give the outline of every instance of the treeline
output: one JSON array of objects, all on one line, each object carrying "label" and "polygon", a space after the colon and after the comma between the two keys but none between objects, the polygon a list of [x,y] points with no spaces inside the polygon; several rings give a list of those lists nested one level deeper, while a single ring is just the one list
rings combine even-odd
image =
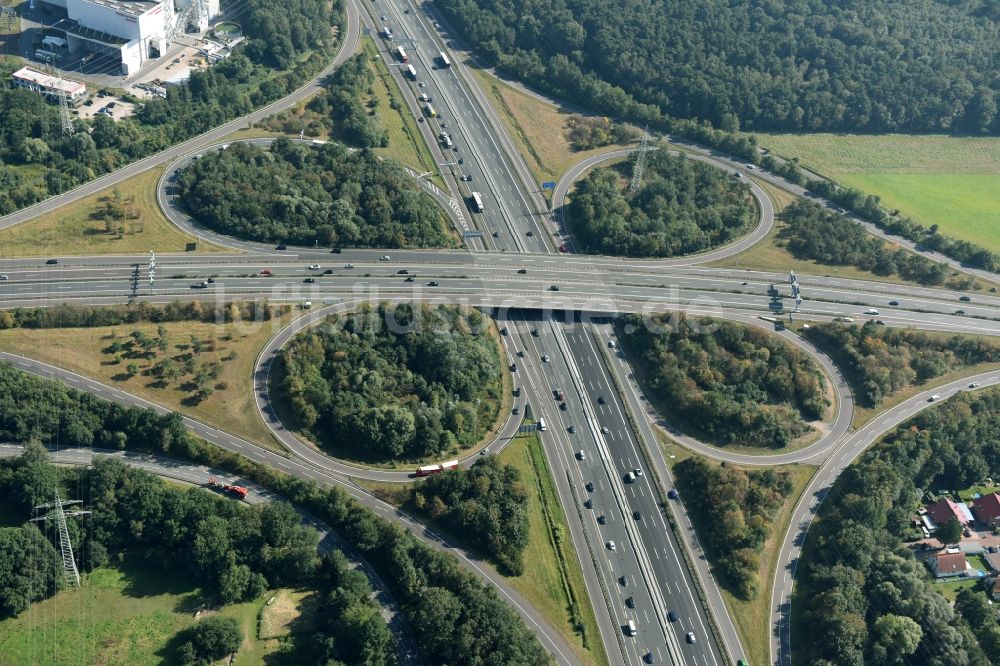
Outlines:
[{"label": "treeline", "polygon": [[352,152],[334,141],[314,147],[281,137],[266,148],[243,142],[232,143],[226,150],[209,152],[183,171],[175,182],[186,209],[203,225],[222,233],[250,240],[344,247],[451,247],[457,244],[447,233],[448,220],[432,199],[419,190],[402,167],[367,150]]},{"label": "treeline", "polygon": [[724,445],[731,444],[780,449],[811,429],[805,421],[821,419],[827,406],[822,374],[810,357],[776,336],[750,326],[706,318],[689,320],[684,313],[651,316],[627,315],[615,326],[620,338],[644,370],[644,378],[668,420],[681,426],[690,434]]},{"label": "treeline", "polygon": [[301,86],[328,62],[332,48],[331,27],[343,14],[342,0],[298,0],[278,6],[263,0],[251,0],[247,16],[241,20],[247,40],[231,57],[204,71],[193,71],[187,83],[169,88],[166,99],[134,100],[141,103],[134,116],[116,121],[100,113],[89,120],[75,118],[75,133],[68,137],[63,134],[58,108],[33,92],[13,88],[10,74],[21,65],[14,59],[0,58],[0,215],[4,215],[75,187],[136,160],[152,154],[279,99]]},{"label": "treeline", "polygon": [[701,457],[691,457],[677,464],[675,470],[677,482],[698,528],[699,538],[706,546],[716,578],[736,595],[746,600],[753,599],[760,590],[760,554],[771,533],[773,520],[793,488],[789,472],[770,469],[747,470],[712,463]]},{"label": "treeline", "polygon": [[412,491],[414,504],[422,512],[494,559],[507,575],[521,575],[524,571],[523,552],[529,542],[527,508],[528,491],[516,468],[500,463],[494,455],[478,460],[469,470],[449,471],[431,477]]},{"label": "treeline", "polygon": [[[359,505],[338,487],[303,481],[210,444],[184,431],[176,414],[167,419],[165,433],[150,432],[144,437],[126,438],[128,449],[152,452],[224,469],[277,492],[299,507],[304,507],[336,530],[373,565],[399,602],[413,629],[421,659],[430,664],[482,663],[540,665],[552,663],[534,636],[517,614],[500,599],[496,592],[460,566],[454,557],[422,543],[412,534]],[[8,365],[0,363],[0,415],[15,405],[19,414],[28,414],[53,400],[69,405],[64,414],[90,414],[97,427],[106,430],[117,425],[103,422],[100,409],[93,413],[83,407],[93,405],[79,392],[61,384],[20,373]],[[138,421],[156,416],[133,407],[127,410],[131,419]],[[10,439],[8,432],[0,431],[4,439]],[[180,429],[178,434],[172,430],[175,423]]]},{"label": "treeline", "polygon": [[501,401],[500,355],[495,340],[488,335],[489,319],[477,310],[465,310],[456,306],[383,305],[366,307],[345,316],[331,316],[325,324],[296,335],[283,350],[274,381],[290,410],[294,425],[309,432],[318,443],[336,449],[339,455],[372,460],[421,459],[475,445],[492,425]]},{"label": "treeline", "polygon": [[904,388],[922,383],[953,370],[1000,360],[1000,346],[990,340],[961,335],[932,334],[910,329],[881,326],[870,321],[861,326],[832,323],[812,325],[805,333],[805,337],[822,349],[836,361],[850,383],[855,400],[865,407],[878,407],[887,397]]},{"label": "treeline", "polygon": [[264,301],[239,301],[217,306],[198,301],[183,302],[176,301],[163,305],[141,301],[125,305],[85,306],[66,304],[58,304],[51,307],[0,309],[0,329],[19,328],[70,328],[112,326],[144,322],[161,323],[184,321],[197,321],[223,323],[238,321],[266,321],[288,313],[292,307],[288,305],[271,305]]},{"label": "treeline", "polygon": [[623,191],[617,173],[610,169],[596,169],[575,186],[568,208],[567,219],[571,229],[588,252],[636,257],[670,257],[699,252],[727,243],[747,231],[756,219],[757,209],[748,186],[726,175],[724,171],[683,156],[673,156],[663,149],[647,153],[642,186],[633,193]]},{"label": "treeline", "polygon": [[[797,651],[796,662],[853,665],[901,663],[922,664],[989,664],[997,657],[995,610],[991,615],[992,632],[972,632],[966,620],[978,628],[982,619],[971,614],[963,619],[931,585],[924,567],[900,541],[910,531],[909,522],[926,489],[965,487],[1000,474],[1000,392],[962,393],[898,426],[886,439],[845,470],[824,500],[797,570],[798,581],[794,603],[802,605],[802,619],[793,645]],[[969,612],[971,606],[957,602],[955,609],[960,613]]]},{"label": "treeline", "polygon": [[[33,602],[42,600],[54,595],[65,587],[65,578],[60,555],[35,524],[26,523],[20,527],[0,527],[0,617],[15,616],[26,610]],[[0,485],[10,487],[10,483],[4,480],[12,475],[8,468],[0,466]]]},{"label": "treeline", "polygon": [[314,96],[307,104],[308,109],[325,116],[329,119],[330,130],[349,144],[360,147],[386,147],[389,142],[389,135],[377,112],[377,101],[373,96],[366,106],[362,101],[363,96],[370,95],[370,89],[375,80],[375,74],[370,66],[370,61],[366,52],[360,52],[347,59],[331,76],[324,93]]},{"label": "treeline", "polygon": [[669,117],[703,119],[726,130],[743,128],[789,131],[935,132],[1000,133],[994,46],[1000,38],[1000,10],[986,0],[946,3],[923,0],[903,4],[864,0],[846,5],[811,0],[790,5],[754,1],[734,3],[721,0],[693,3],[670,0],[653,4],[625,4],[586,0],[457,0],[440,8],[489,63],[558,96],[611,115],[660,126],[669,125]]},{"label": "treeline", "polygon": [[886,276],[897,274],[901,277],[926,285],[939,285],[946,279],[950,270],[947,264],[934,262],[906,249],[891,246],[884,240],[870,234],[858,223],[823,207],[812,201],[798,199],[782,211],[780,217],[787,225],[779,234],[779,238],[786,241],[788,250],[797,258],[814,260],[824,264],[852,266]]}]

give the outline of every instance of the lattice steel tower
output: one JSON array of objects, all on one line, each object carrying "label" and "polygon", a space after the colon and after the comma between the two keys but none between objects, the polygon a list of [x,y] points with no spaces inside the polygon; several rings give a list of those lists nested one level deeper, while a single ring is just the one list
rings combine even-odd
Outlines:
[{"label": "lattice steel tower", "polygon": [[648,142],[648,133],[645,127],[640,146],[637,153],[634,167],[632,180],[630,186],[630,193],[634,193],[640,186],[644,170],[644,166]]},{"label": "lattice steel tower", "polygon": [[64,506],[81,503],[81,500],[61,500],[57,489],[54,493],[54,502],[43,504],[33,507],[37,510],[46,509],[52,509],[43,516],[32,518],[31,521],[43,521],[51,519],[56,520],[64,573],[68,583],[73,586],[79,586],[80,579],[73,552],[66,520],[67,516],[78,516],[92,513],[86,510],[75,510],[68,512],[63,510]]}]

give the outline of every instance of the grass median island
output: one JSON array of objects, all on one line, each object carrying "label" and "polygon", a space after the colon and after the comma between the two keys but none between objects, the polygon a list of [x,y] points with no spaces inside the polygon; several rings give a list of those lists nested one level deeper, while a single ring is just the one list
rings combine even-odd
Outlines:
[{"label": "grass median island", "polygon": [[145,399],[280,453],[283,449],[270,435],[254,403],[253,368],[258,352],[273,335],[297,315],[289,312],[258,324],[242,323],[217,324],[200,321],[165,322],[161,324],[142,322],[82,328],[17,328],[0,331],[0,350],[39,360],[93,379]]},{"label": "grass median island", "polygon": [[726,244],[749,232],[759,218],[758,208],[747,185],[730,177],[722,170],[688,158],[685,154],[675,156],[661,150],[648,153],[641,186],[634,192],[621,179],[631,180],[635,162],[630,161],[616,167],[595,169],[577,183],[565,214],[568,226],[583,249],[589,253],[633,257],[675,257],[709,250]]},{"label": "grass median island", "polygon": [[829,418],[831,410],[824,374],[810,356],[779,337],[751,326],[706,318],[688,318],[683,312],[655,316],[647,321],[636,315],[629,315],[615,322],[618,337],[634,359],[639,359],[637,376],[658,409],[672,425],[697,438],[720,446],[738,446],[765,451],[782,450],[810,437],[816,430],[810,423]]},{"label": "grass median island", "polygon": [[776,559],[795,506],[817,467],[805,465],[792,465],[770,468],[742,468],[726,464],[722,465],[674,446],[667,446],[668,457],[691,520],[712,567],[714,577],[720,584],[720,591],[740,636],[749,664],[768,663],[771,632],[771,597],[774,581]]},{"label": "grass median island", "polygon": [[759,134],[759,143],[784,157],[798,157],[803,166],[840,183],[880,197],[887,208],[895,209],[925,226],[936,225],[944,235],[974,243],[995,252],[1000,252],[1000,200],[997,195],[1000,185],[1000,137],[964,137],[941,135],[901,135],[805,134],[801,135]]},{"label": "grass median island", "polygon": [[397,305],[383,304],[376,306],[365,305],[351,314],[330,316],[323,324],[297,334],[284,349],[272,376],[273,394],[280,400],[289,426],[298,429],[334,457],[370,464],[421,464],[426,460],[442,460],[478,446],[503,415],[510,398],[505,395],[499,343],[492,333],[492,321],[476,309],[406,303]]},{"label": "grass median island", "polygon": [[206,253],[233,252],[228,249],[200,240],[181,231],[166,219],[156,201],[156,187],[164,168],[154,168],[131,177],[114,186],[23,223],[0,231],[0,257],[124,254],[144,254],[151,250],[164,253],[183,253],[192,244],[196,245],[195,252]]},{"label": "grass median island", "polygon": [[586,116],[562,110],[542,99],[529,94],[494,77],[473,65],[467,68],[478,82],[485,96],[504,125],[532,173],[538,181],[557,180],[574,164],[590,156],[633,146],[642,133],[631,125],[617,123],[603,116]]}]

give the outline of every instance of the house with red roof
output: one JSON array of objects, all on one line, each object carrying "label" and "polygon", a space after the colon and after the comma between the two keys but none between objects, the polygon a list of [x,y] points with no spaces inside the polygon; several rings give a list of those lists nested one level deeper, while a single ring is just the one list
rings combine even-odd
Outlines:
[{"label": "house with red roof", "polygon": [[978,520],[987,525],[995,527],[1000,525],[1000,494],[996,493],[991,493],[974,499],[972,503],[972,510]]},{"label": "house with red roof", "polygon": [[967,569],[970,568],[963,553],[959,549],[952,548],[939,552],[933,557],[928,562],[932,571],[937,578],[945,578],[965,575]]},{"label": "house with red roof", "polygon": [[967,505],[963,503],[957,503],[948,498],[944,498],[936,502],[925,507],[928,514],[937,528],[949,521],[953,517],[957,519],[961,525],[969,525],[973,523],[974,519]]}]

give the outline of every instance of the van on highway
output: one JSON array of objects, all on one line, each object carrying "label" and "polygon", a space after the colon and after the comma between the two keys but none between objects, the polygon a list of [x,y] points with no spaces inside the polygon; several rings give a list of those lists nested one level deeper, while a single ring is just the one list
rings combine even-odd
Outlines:
[{"label": "van on highway", "polygon": [[879,310],[875,308],[868,308],[865,312],[866,315],[876,315],[876,316],[880,314]]},{"label": "van on highway", "polygon": [[540,418],[538,422],[538,427],[539,431],[545,431],[547,430],[544,418]]},{"label": "van on highway", "polygon": [[625,635],[632,637],[637,636],[637,626],[633,620],[628,620],[625,630]]}]

